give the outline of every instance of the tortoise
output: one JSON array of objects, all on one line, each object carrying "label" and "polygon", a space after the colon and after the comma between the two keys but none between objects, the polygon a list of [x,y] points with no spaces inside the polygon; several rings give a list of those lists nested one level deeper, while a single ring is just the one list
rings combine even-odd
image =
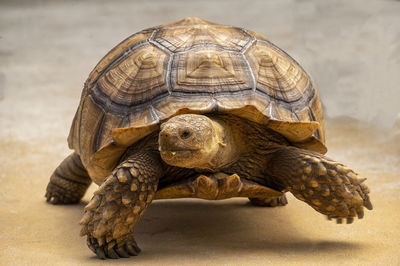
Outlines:
[{"label": "tortoise", "polygon": [[305,202],[317,211],[342,223],[344,218],[350,224],[356,216],[363,218],[363,208],[372,209],[368,188],[353,170],[325,156],[326,151],[323,112],[318,92],[310,77],[296,61],[262,35],[245,29],[217,24],[193,17],[176,22],[147,29],[128,37],[109,52],[96,66],[85,83],[78,109],[73,120],[68,140],[69,147],[75,151],[59,165],[51,176],[45,197],[51,204],[69,204],[78,203],[93,180],[99,187],[87,205],[81,222],[81,236],[87,236],[88,247],[101,259],[135,256],[140,252],[133,235],[134,226],[154,199],[195,198],[214,200],[236,197],[248,197],[253,205],[274,207],[287,205],[286,192],[290,192],[298,199]]}]

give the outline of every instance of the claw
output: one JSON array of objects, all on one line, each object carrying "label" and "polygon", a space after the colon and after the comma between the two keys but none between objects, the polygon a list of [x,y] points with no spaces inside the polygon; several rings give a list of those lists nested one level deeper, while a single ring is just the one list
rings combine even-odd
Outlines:
[{"label": "claw", "polygon": [[95,254],[99,257],[98,258],[105,260],[106,258],[106,256],[103,249],[101,248],[97,248],[95,253],[97,253]]},{"label": "claw", "polygon": [[119,257],[117,253],[115,252],[113,248],[111,248],[107,250],[107,257],[114,259],[118,259]]},{"label": "claw", "polygon": [[127,258],[130,256],[124,248],[124,246],[122,246],[114,250],[116,251],[116,252],[120,257]]},{"label": "claw", "polygon": [[95,254],[96,252],[96,250],[92,244],[91,240],[88,236],[87,241],[87,245]]},{"label": "claw", "polygon": [[126,247],[126,249],[130,255],[136,256],[140,253],[140,249],[137,247],[133,246],[129,244],[127,244]]},{"label": "claw", "polygon": [[287,198],[285,197],[280,197],[281,204],[286,205],[288,204]]},{"label": "claw", "polygon": [[49,202],[53,204],[56,204],[57,202],[56,198],[53,196],[51,196]]},{"label": "claw", "polygon": [[358,209],[357,212],[358,219],[362,219],[364,216],[364,211],[362,207]]},{"label": "claw", "polygon": [[368,196],[366,200],[364,200],[364,205],[368,210],[372,210],[373,208],[373,206],[369,198]]},{"label": "claw", "polygon": [[346,222],[348,223],[346,224],[350,224],[353,223],[354,219],[353,217],[349,217],[351,218],[347,218]]},{"label": "claw", "polygon": [[141,250],[138,246],[134,246],[135,251],[136,249],[136,251],[138,255],[141,251]]},{"label": "claw", "polygon": [[343,222],[342,218],[337,218],[336,221],[337,224],[342,224],[342,220]]},{"label": "claw", "polygon": [[85,213],[82,218],[78,223],[78,224],[83,225],[88,224],[89,221],[91,217],[91,213],[89,212],[85,212]]},{"label": "claw", "polygon": [[83,226],[80,232],[80,236],[84,236],[88,234],[88,229],[86,225],[84,226]]}]

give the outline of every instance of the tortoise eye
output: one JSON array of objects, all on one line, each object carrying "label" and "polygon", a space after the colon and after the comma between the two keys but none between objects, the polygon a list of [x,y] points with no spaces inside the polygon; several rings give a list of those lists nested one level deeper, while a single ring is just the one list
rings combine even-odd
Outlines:
[{"label": "tortoise eye", "polygon": [[191,136],[191,132],[189,130],[185,130],[181,133],[180,137],[183,139],[186,139]]}]

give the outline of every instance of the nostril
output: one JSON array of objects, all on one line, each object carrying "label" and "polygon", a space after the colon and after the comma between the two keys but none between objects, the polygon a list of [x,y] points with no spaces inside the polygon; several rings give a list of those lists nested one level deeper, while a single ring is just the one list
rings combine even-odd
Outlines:
[{"label": "nostril", "polygon": [[191,132],[188,130],[183,130],[180,136],[182,140],[183,139],[186,139],[190,137],[191,136]]},{"label": "nostril", "polygon": [[161,137],[167,139],[169,136],[169,134],[165,132],[161,132],[160,135]]}]

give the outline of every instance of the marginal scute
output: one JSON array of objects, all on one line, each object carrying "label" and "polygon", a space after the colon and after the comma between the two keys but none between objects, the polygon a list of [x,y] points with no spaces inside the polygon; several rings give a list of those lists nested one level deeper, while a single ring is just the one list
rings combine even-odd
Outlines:
[{"label": "marginal scute", "polygon": [[318,121],[319,121],[320,125],[320,126],[318,129],[318,136],[317,138],[323,143],[325,143],[325,137],[324,124],[323,111],[321,103],[318,95],[318,91],[316,89],[315,91],[315,95],[310,104],[310,112],[312,113],[313,119],[313,120]]},{"label": "marginal scute", "polygon": [[114,141],[118,143],[127,147],[138,141],[143,136],[149,135],[151,133],[157,130],[159,126],[160,125],[154,124],[150,125],[141,127],[118,128],[113,129],[110,133]]},{"label": "marginal scute", "polygon": [[[84,166],[86,166],[88,163],[89,156],[95,151],[96,137],[95,133],[99,130],[104,114],[103,110],[94,102],[91,96],[88,96],[84,101],[82,105],[81,117],[79,126],[80,128],[78,132],[79,136],[78,137],[79,139],[74,138],[71,145],[75,150],[79,152]],[[88,130],[89,127],[92,130]]]},{"label": "marginal scute", "polygon": [[283,122],[275,120],[270,120],[268,124],[269,127],[275,131],[283,135],[289,139],[295,142],[300,142],[305,140],[319,127],[319,123],[317,122]]},{"label": "marginal scute", "polygon": [[105,114],[102,121],[101,126],[98,131],[97,134],[95,150],[99,150],[104,145],[109,143],[112,142],[112,138],[111,134],[109,134],[110,131],[115,128],[120,126],[123,120],[123,116],[113,115],[109,113],[105,113]]}]

